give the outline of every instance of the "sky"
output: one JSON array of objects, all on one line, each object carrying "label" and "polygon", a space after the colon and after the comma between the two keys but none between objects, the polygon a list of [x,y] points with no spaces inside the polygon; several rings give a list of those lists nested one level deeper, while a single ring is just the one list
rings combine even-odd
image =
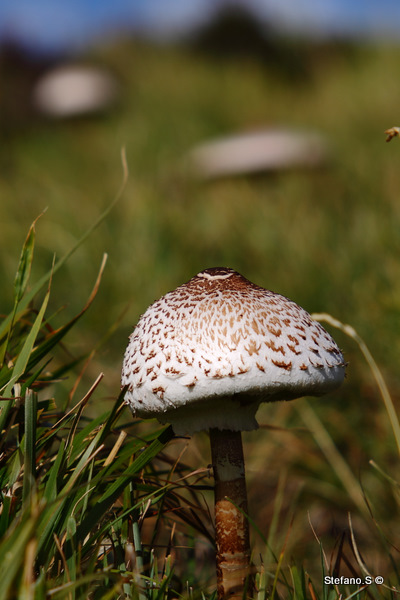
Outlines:
[{"label": "sky", "polygon": [[[38,53],[60,53],[81,48],[96,38],[115,35],[120,31],[130,33],[140,32],[154,38],[173,38],[189,31],[196,26],[207,21],[216,9],[227,4],[227,0],[104,0],[0,0],[0,40],[13,40]],[[400,38],[400,0],[236,0],[236,3],[250,8],[256,15],[285,30],[298,31],[320,37],[328,35],[342,36],[377,35],[393,38]]]}]

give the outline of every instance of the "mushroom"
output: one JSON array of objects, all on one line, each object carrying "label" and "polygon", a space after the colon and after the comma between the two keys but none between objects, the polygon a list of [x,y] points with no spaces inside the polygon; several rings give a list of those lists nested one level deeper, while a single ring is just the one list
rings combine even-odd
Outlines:
[{"label": "mushroom", "polygon": [[35,108],[48,118],[65,119],[99,113],[111,107],[115,102],[118,95],[118,85],[113,76],[105,69],[99,67],[70,64],[54,68],[43,75],[38,81],[33,89],[32,98]]},{"label": "mushroom", "polygon": [[215,510],[218,598],[241,598],[250,574],[250,552],[245,475],[241,431],[257,429],[256,412],[261,402],[293,399],[306,395],[318,396],[334,390],[342,383],[345,373],[345,364],[342,354],[331,336],[298,305],[285,297],[257,286],[232,269],[216,267],[204,270],[190,280],[151,305],[141,317],[131,336],[124,358],[121,384],[127,386],[126,400],[137,417],[156,417],[162,424],[171,423],[176,435],[189,435],[202,430],[209,430],[215,486]]},{"label": "mushroom", "polygon": [[320,167],[327,161],[329,153],[328,145],[324,138],[316,132],[298,130],[286,128],[267,128],[227,136],[199,144],[189,152],[186,159],[194,174],[207,179],[283,171],[291,169]]}]

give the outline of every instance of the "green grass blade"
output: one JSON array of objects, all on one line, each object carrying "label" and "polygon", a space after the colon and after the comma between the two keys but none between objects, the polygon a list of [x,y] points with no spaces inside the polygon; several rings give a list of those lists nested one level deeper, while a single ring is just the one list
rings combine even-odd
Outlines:
[{"label": "green grass blade", "polygon": [[36,518],[32,516],[28,518],[23,514],[23,518],[15,521],[0,544],[0,590],[2,598],[15,597],[13,594],[14,588],[14,581],[18,574],[23,572],[24,565],[25,551],[29,542],[34,535],[36,524]]},{"label": "green grass blade", "polygon": [[15,278],[14,285],[14,297],[16,304],[20,301],[24,294],[29,280],[33,258],[35,239],[35,226],[37,219],[36,219],[30,228],[27,237],[23,246],[18,267]]},{"label": "green grass blade", "polygon": [[[135,474],[140,471],[154,458],[158,455],[164,447],[174,436],[174,435],[171,425],[161,432],[159,436],[137,457],[127,469],[124,475],[123,479],[129,480],[130,476]],[[110,498],[120,494],[126,485],[126,482],[117,481],[110,486],[100,499],[99,503],[106,501]]]},{"label": "green grass blade", "polygon": [[35,484],[36,466],[36,438],[37,416],[37,394],[28,388],[25,395],[25,450],[24,465],[23,488],[23,500],[25,501],[30,495]]},{"label": "green grass blade", "polygon": [[[88,238],[97,227],[103,222],[122,196],[128,180],[128,171],[124,147],[121,152],[121,157],[123,169],[123,178],[120,188],[112,201],[99,216],[92,226],[88,229],[62,258],[55,263],[51,270],[48,271],[31,289],[24,297],[21,301],[19,305],[21,309],[26,308],[31,301],[42,288],[50,281],[52,276],[62,267],[75,252]],[[0,326],[0,338],[9,325],[12,319],[10,314],[3,322]]]},{"label": "green grass blade", "polygon": [[[48,289],[40,310],[28,335],[25,341],[21,351],[17,358],[12,372],[12,376],[9,382],[0,391],[4,393],[5,397],[10,397],[12,393],[12,388],[25,371],[30,356],[42,323],[49,299],[50,289]],[[0,432],[4,428],[8,413],[12,405],[13,401],[5,401],[1,409],[0,418]]]},{"label": "green grass blade", "polygon": [[[91,305],[97,293],[106,261],[108,255],[104,255],[102,263],[93,289],[86,304],[80,313],[74,317],[71,321],[54,332],[43,342],[38,347],[33,350],[34,345],[42,323],[47,306],[50,293],[50,288],[48,290],[40,310],[36,318],[31,330],[26,339],[22,349],[16,360],[11,379],[3,385],[2,391],[5,397],[11,396],[13,386],[24,373],[32,368],[50,352],[61,340],[72,327]],[[0,431],[4,428],[9,411],[12,405],[12,400],[3,403],[0,415]]]},{"label": "green grass blade", "polygon": [[85,313],[91,305],[97,293],[106,262],[107,258],[106,253],[103,258],[95,284],[87,302],[84,307],[73,319],[63,326],[51,333],[48,338],[37,347],[31,354],[27,363],[26,367],[27,371],[31,369],[51,351],[54,347],[58,345],[65,336],[76,323]]},{"label": "green grass blade", "polygon": [[13,385],[24,373],[29,361],[30,356],[42,323],[49,299],[50,290],[48,290],[45,297],[39,312],[29,333],[26,339],[22,349],[16,360],[11,379],[5,388],[4,393],[7,396],[11,395]]},{"label": "green grass blade", "polygon": [[21,386],[21,395],[25,394],[26,390],[33,386],[33,385],[47,366],[51,361],[53,359],[49,358],[46,362],[39,367],[31,376],[27,378]]},{"label": "green grass blade", "polygon": [[[60,529],[64,529],[64,521],[69,515],[65,516],[63,510],[66,504],[71,503],[71,494],[79,482],[79,479],[84,470],[88,465],[97,446],[101,432],[99,432],[86,449],[78,463],[73,470],[64,486],[59,492],[54,502],[43,511],[38,528],[38,553],[40,553],[42,559],[44,559],[44,555],[48,554],[54,543],[53,535],[57,522]],[[75,504],[74,498],[72,506]]]},{"label": "green grass blade", "polygon": [[56,457],[55,461],[52,466],[49,472],[49,478],[48,478],[44,492],[44,498],[48,504],[49,503],[55,500],[58,494],[57,481],[63,461],[65,460],[65,441],[61,439],[61,441]]},{"label": "green grass blade", "polygon": [[[68,575],[71,581],[76,581],[77,577],[77,561],[76,563],[77,555],[77,551],[75,547],[76,521],[73,515],[68,517],[67,526],[67,540],[71,545],[73,551],[67,559],[67,563]],[[73,592],[71,597],[75,598],[75,593]]]},{"label": "green grass blade", "polygon": [[134,475],[141,471],[164,447],[174,436],[173,429],[169,426],[161,432],[157,438],[140,454],[117,480],[111,485],[107,489],[82,523],[78,529],[78,539],[82,542],[91,530],[94,524],[98,522],[112,504],[122,493],[124,489],[131,481]]},{"label": "green grass blade", "polygon": [[9,526],[10,522],[10,516],[12,505],[12,499],[10,495],[5,494],[1,494],[1,503],[2,509],[0,515],[0,539],[2,539],[6,532]]},{"label": "green grass blade", "polygon": [[255,584],[257,592],[255,600],[267,600],[267,580],[264,566],[265,565],[261,564],[256,573],[255,578]]},{"label": "green grass blade", "polygon": [[300,569],[295,565],[290,568],[290,570],[294,591],[294,598],[297,600],[307,600],[307,595],[305,583],[305,574],[303,568]]},{"label": "green grass blade", "polygon": [[19,263],[16,274],[14,284],[14,307],[10,319],[10,324],[7,331],[7,335],[3,343],[0,348],[0,366],[3,366],[5,355],[11,335],[13,326],[19,303],[25,292],[29,279],[33,257],[35,238],[35,226],[37,218],[31,226],[21,252]]}]

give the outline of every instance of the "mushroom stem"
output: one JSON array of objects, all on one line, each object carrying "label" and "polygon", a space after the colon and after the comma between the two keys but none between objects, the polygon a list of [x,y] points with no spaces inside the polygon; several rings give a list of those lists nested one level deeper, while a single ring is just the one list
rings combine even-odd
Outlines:
[{"label": "mushroom stem", "polygon": [[250,572],[250,554],[249,529],[247,517],[247,498],[242,440],[240,431],[210,429],[210,436],[212,460],[215,482],[215,507],[217,582],[218,599],[228,598],[241,600]]}]

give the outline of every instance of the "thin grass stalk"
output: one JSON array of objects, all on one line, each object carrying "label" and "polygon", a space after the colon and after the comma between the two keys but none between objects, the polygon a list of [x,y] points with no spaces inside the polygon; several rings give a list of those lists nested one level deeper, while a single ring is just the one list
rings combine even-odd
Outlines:
[{"label": "thin grass stalk", "polygon": [[302,401],[296,404],[296,408],[306,425],[309,429],[318,445],[322,451],[355,505],[362,514],[369,515],[359,483],[353,474],[347,463],[337,449],[330,435],[314,411],[306,400],[302,398]]},{"label": "thin grass stalk", "polygon": [[133,544],[135,555],[135,565],[132,565],[132,569],[135,573],[135,577],[139,592],[138,595],[139,600],[146,600],[146,596],[143,590],[141,582],[141,576],[144,572],[143,555],[143,550],[141,541],[140,530],[136,512],[132,517],[132,526]]},{"label": "thin grass stalk", "polygon": [[[66,584],[73,583],[73,582],[70,575],[69,569],[63,548],[61,541],[59,539],[56,534],[53,534],[55,544],[60,555],[63,564],[64,572],[64,580]],[[72,592],[68,592],[68,600],[73,600]]]},{"label": "thin grass stalk", "polygon": [[151,599],[152,600],[156,600],[155,590],[153,585],[150,585],[157,580],[158,566],[158,561],[153,547],[151,550],[150,555],[150,561],[149,586],[149,595]]},{"label": "thin grass stalk", "polygon": [[391,477],[385,472],[383,470],[374,460],[370,459],[369,464],[387,481],[398,491],[400,487],[400,483]]},{"label": "thin grass stalk", "polygon": [[279,556],[278,562],[274,578],[270,600],[272,600],[275,598],[275,594],[277,594],[277,586],[282,567],[283,561],[285,554],[286,550],[286,546],[288,541],[291,530],[291,525],[286,534],[283,546]]},{"label": "thin grass stalk", "polygon": [[278,562],[274,578],[272,587],[271,596],[270,595],[271,600],[274,600],[275,596],[277,592],[277,587],[279,576],[282,566],[284,555],[284,549],[283,549],[279,556]]},{"label": "thin grass stalk", "polygon": [[275,558],[274,554],[271,549],[274,547],[274,543],[277,530],[278,526],[279,518],[281,514],[281,510],[283,503],[285,495],[285,487],[287,475],[286,469],[279,477],[277,489],[274,502],[274,507],[269,529],[268,536],[266,543],[267,548],[269,549]]},{"label": "thin grass stalk", "polygon": [[309,578],[308,580],[308,584],[307,586],[310,593],[311,599],[312,600],[318,600],[318,598],[311,580]]},{"label": "thin grass stalk", "polygon": [[36,435],[37,413],[37,393],[28,388],[25,395],[25,443],[24,464],[23,487],[23,500],[26,501],[30,496],[35,484],[36,472]]},{"label": "thin grass stalk", "polygon": [[[335,585],[335,591],[324,583],[326,574],[329,573],[329,563],[321,541],[318,536],[315,530],[310,518],[310,514],[308,512],[308,519],[311,530],[315,539],[319,545],[322,577],[323,586],[322,587],[323,596],[323,600],[333,600],[331,592],[336,594],[335,598],[341,598],[341,594],[337,585]],[[315,599],[315,591],[310,580],[308,586],[313,599]]]},{"label": "thin grass stalk", "polygon": [[43,496],[47,503],[55,501],[57,497],[58,493],[57,484],[57,480],[60,472],[62,468],[62,465],[65,461],[65,440],[61,440],[55,460],[50,470],[49,475],[44,492]]},{"label": "thin grass stalk", "polygon": [[[350,513],[348,513],[348,517],[350,533],[351,536],[352,546],[357,562],[364,576],[369,576],[373,582],[373,578],[362,559],[357,546],[356,542]],[[380,597],[377,591],[375,583],[373,586],[369,586],[368,590],[370,594],[376,598]]]},{"label": "thin grass stalk", "polygon": [[[66,565],[68,572],[68,579],[65,581],[77,581],[77,569],[78,555],[77,557],[78,550],[75,545],[76,531],[76,522],[74,516],[70,515],[67,522],[67,541],[70,543],[72,551],[68,557]],[[75,600],[76,595],[74,589],[71,593],[72,600]]]},{"label": "thin grass stalk", "polygon": [[109,454],[106,459],[103,466],[106,467],[111,464],[114,460],[127,435],[126,431],[121,431],[117,440]]},{"label": "thin grass stalk", "polygon": [[[159,454],[164,447],[174,436],[173,430],[171,426],[168,426],[153,440],[151,444],[144,449],[135,459],[125,472],[125,477],[128,478],[134,475],[147,465],[153,458]],[[106,500],[115,496],[116,497],[120,494],[127,484],[126,481],[121,481],[121,478],[108,487],[100,499],[99,504]]]},{"label": "thin grass stalk", "polygon": [[[268,535],[268,539],[266,539],[255,522],[249,518],[249,522],[252,527],[252,530],[257,532],[260,536],[274,562],[278,565],[279,559],[274,549],[279,540],[275,539],[278,523],[281,516],[281,509],[284,497],[285,497],[285,486],[287,474],[286,470],[280,477],[278,481],[278,486],[275,498],[272,518]],[[293,521],[293,509],[286,517],[287,524],[285,538],[287,540],[291,530]],[[262,565],[264,586],[266,588],[270,583],[274,576],[271,572],[266,572],[264,567]],[[280,575],[287,588],[289,588],[289,583],[283,570]],[[281,529],[282,533],[285,529],[282,523]],[[295,497],[291,502],[295,503]]]},{"label": "thin grass stalk", "polygon": [[383,376],[379,368],[365,342],[352,326],[348,324],[344,324],[330,315],[325,313],[316,313],[310,316],[319,321],[324,321],[337,328],[356,341],[369,366],[377,384],[386,408],[394,435],[399,454],[400,454],[400,425],[398,417],[392,401],[391,396]]},{"label": "thin grass stalk", "polygon": [[122,584],[123,593],[125,599],[132,599],[132,593],[134,590],[132,589],[130,573],[128,570],[128,566],[127,561],[129,561],[129,548],[128,550],[129,543],[121,537],[119,539],[116,532],[113,527],[110,534],[114,551],[114,560],[115,568],[119,571]]}]

